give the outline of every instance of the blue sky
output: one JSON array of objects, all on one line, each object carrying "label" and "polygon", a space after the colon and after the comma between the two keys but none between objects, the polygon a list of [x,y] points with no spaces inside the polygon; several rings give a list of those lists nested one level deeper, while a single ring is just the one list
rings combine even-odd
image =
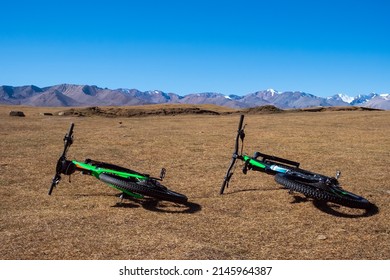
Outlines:
[{"label": "blue sky", "polygon": [[41,87],[63,83],[96,85],[113,89],[120,88],[135,88],[143,91],[156,89],[183,95],[191,93],[210,92],[241,95],[270,88],[281,91],[298,90],[321,96],[329,96],[339,93],[353,95],[371,93],[390,93],[390,2],[382,0],[356,1],[331,0],[321,1],[275,1],[223,0],[155,1],[151,0],[135,1],[114,0],[108,1],[61,1],[24,1],[15,0],[0,2],[0,85],[20,86],[33,84]]}]

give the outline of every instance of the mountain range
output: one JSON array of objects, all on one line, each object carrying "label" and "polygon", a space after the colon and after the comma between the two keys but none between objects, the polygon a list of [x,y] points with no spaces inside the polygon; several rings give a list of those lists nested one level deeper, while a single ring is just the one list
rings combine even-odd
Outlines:
[{"label": "mountain range", "polygon": [[111,89],[88,85],[60,84],[41,88],[33,85],[25,86],[0,86],[0,104],[13,105],[23,105],[45,107],[67,107],[90,106],[124,106],[154,104],[172,103],[179,104],[211,104],[235,108],[247,108],[268,105],[273,105],[281,109],[298,108],[304,108],[320,106],[357,106],[388,110],[390,110],[390,95],[373,93],[351,97],[343,94],[339,94],[325,98],[299,91],[291,91],[281,92],[271,89],[259,91],[241,96],[235,95],[226,95],[219,93],[208,92],[204,93],[194,93],[183,96],[173,93],[168,93],[157,90],[149,91],[140,91],[136,89]]}]

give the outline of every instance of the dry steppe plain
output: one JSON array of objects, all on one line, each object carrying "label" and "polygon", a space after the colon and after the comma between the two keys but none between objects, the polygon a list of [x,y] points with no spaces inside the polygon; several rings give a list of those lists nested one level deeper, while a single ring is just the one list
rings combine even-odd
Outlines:
[{"label": "dry steppe plain", "polygon": [[[219,195],[219,189],[231,157],[239,117],[238,113],[228,109],[214,108],[224,114],[189,114],[122,116],[110,117],[98,116],[56,115],[62,108],[44,108],[0,106],[0,259],[331,259],[390,259],[390,111],[331,111],[315,112],[253,113],[246,116],[246,140],[244,151],[251,153],[257,150],[301,162],[300,167],[332,176],[338,169],[342,171],[341,181],[345,189],[366,197],[378,207],[369,211],[347,208],[306,199],[298,193],[291,194],[273,181],[272,176],[254,172],[243,175],[238,167],[230,185],[223,196]],[[187,195],[190,201],[186,206],[149,199],[120,201],[117,191],[91,177],[80,174],[73,175],[70,182],[65,176],[51,196],[47,195],[57,160],[63,149],[62,139],[71,122],[75,123],[75,141],[68,154],[70,159],[82,160],[90,158],[120,165],[157,176],[162,166],[168,170],[163,184],[174,190]],[[9,117],[9,110],[23,110],[27,117]],[[146,111],[157,107],[136,107]],[[52,116],[42,115],[47,112],[56,113]]]}]

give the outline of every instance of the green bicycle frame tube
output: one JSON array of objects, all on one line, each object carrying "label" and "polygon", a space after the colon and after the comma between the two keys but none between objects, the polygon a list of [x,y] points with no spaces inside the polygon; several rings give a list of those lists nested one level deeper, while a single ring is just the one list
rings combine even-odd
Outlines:
[{"label": "green bicycle frame tube", "polygon": [[145,180],[147,179],[147,177],[139,174],[135,174],[126,172],[113,170],[111,169],[97,167],[86,163],[73,160],[72,163],[75,164],[76,168],[82,171],[85,170],[89,171],[93,174],[91,175],[99,179],[99,175],[103,173],[107,173],[119,176],[125,178],[129,178],[131,177],[136,179]]},{"label": "green bicycle frame tube", "polygon": [[[97,167],[86,163],[73,160],[72,163],[75,164],[76,168],[77,169],[81,171],[90,171],[92,176],[93,176],[98,179],[99,179],[100,174],[105,173],[107,173],[119,176],[125,178],[130,178],[130,177],[141,180],[145,180],[149,179],[145,176],[139,174],[135,174],[121,171],[118,171],[110,169]],[[129,195],[139,199],[139,198],[143,198],[143,196],[139,194],[131,192],[130,191],[119,188],[116,185],[108,184],[112,187]]]},{"label": "green bicycle frame tube", "polygon": [[243,155],[242,157],[245,162],[249,162],[250,165],[251,163],[251,165],[262,169],[266,169],[267,166],[263,163],[259,162],[260,161],[255,160],[249,156],[247,155]]}]

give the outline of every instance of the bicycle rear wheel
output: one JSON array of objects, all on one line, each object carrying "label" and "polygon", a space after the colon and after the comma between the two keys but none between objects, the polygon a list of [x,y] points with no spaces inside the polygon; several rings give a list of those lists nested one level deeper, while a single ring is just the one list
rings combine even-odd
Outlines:
[{"label": "bicycle rear wheel", "polygon": [[167,188],[156,181],[151,179],[152,180],[138,182],[134,182],[122,177],[106,173],[102,173],[99,177],[100,180],[104,182],[115,186],[120,189],[128,190],[128,191],[151,197],[161,200],[169,201],[177,203],[186,203],[188,199],[185,195],[172,191]]},{"label": "bicycle rear wheel", "polygon": [[303,194],[308,197],[319,200],[331,202],[344,206],[351,208],[368,209],[374,206],[368,200],[362,197],[347,191],[339,187],[333,187],[321,188],[317,187],[301,182],[298,177],[291,176],[284,174],[279,173],[275,175],[275,180],[276,182],[293,191],[299,192]]}]

